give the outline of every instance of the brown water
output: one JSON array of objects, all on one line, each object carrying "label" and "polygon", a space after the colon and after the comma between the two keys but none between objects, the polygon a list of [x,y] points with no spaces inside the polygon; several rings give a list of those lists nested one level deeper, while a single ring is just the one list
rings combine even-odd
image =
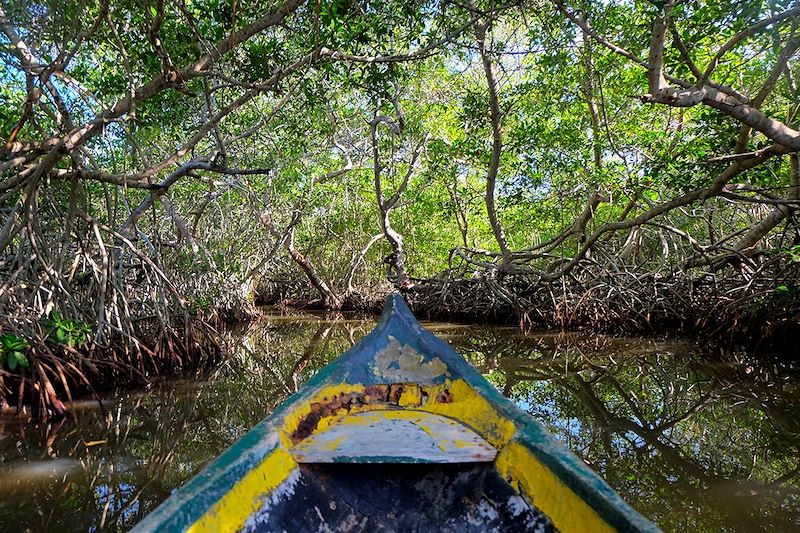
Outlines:
[{"label": "brown water", "polygon": [[[606,479],[632,505],[667,531],[800,531],[800,374],[790,369],[755,363],[742,356],[728,356],[725,363],[712,363],[690,343],[561,333],[522,335],[513,328],[428,324],[484,373],[493,384],[539,420]],[[244,331],[228,334],[237,354],[214,372],[189,379],[163,381],[144,391],[119,393],[107,397],[102,410],[95,401],[74,404],[74,418],[39,424],[0,415],[0,531],[81,531],[126,530],[268,413],[311,375],[367,333],[375,321],[324,319],[316,316],[273,314]]]}]

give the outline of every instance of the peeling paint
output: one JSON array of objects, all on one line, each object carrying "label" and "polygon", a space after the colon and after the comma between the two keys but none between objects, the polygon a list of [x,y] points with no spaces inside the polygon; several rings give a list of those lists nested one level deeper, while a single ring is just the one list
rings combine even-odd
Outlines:
[{"label": "peeling paint", "polygon": [[440,358],[435,357],[425,361],[425,357],[409,345],[403,345],[395,338],[390,336],[389,344],[375,355],[375,372],[378,377],[395,382],[433,383],[436,379],[448,375],[447,365]]},{"label": "peeling paint", "polygon": [[273,507],[279,502],[285,500],[294,496],[295,490],[300,477],[300,470],[294,469],[283,482],[275,490],[263,497],[260,510],[249,516],[241,530],[243,532],[258,531],[265,515],[264,511],[268,510]]},{"label": "peeling paint", "polygon": [[528,503],[519,495],[515,494],[508,498],[506,505],[510,512],[512,517],[516,517],[520,515],[526,511],[529,507]]},{"label": "peeling paint", "polygon": [[[296,426],[290,433],[291,442],[295,444],[307,437],[317,430],[322,420],[332,416],[346,414],[365,405],[389,403],[391,390],[389,385],[371,385],[359,390],[348,392],[341,392],[335,395],[324,396],[318,401],[311,401],[308,413],[298,420]],[[398,400],[402,391],[397,391]]]},{"label": "peeling paint", "polygon": [[313,434],[293,447],[290,452],[297,463],[457,463],[490,462],[496,457],[497,451],[479,435],[456,420],[424,411],[408,410],[379,410],[348,415],[338,420],[336,424],[324,431]]},{"label": "peeling paint", "polygon": [[429,394],[419,386],[412,383],[371,384],[358,390],[342,391],[334,394],[318,395],[309,401],[308,408],[303,415],[298,417],[295,426],[287,428],[290,444],[296,444],[315,432],[325,428],[329,424],[323,423],[326,419],[343,416],[352,413],[375,408],[398,407],[409,408],[420,407]]}]

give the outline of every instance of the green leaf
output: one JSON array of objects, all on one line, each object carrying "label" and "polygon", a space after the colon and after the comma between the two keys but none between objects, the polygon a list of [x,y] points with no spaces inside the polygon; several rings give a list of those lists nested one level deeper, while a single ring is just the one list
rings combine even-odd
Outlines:
[{"label": "green leaf", "polygon": [[7,354],[7,364],[10,370],[15,370],[17,366],[18,362],[16,357],[15,357],[13,352]]},{"label": "green leaf", "polygon": [[25,368],[29,367],[29,362],[27,358],[24,354],[20,353],[17,353],[17,361],[20,366]]},{"label": "green leaf", "polygon": [[23,350],[27,348],[28,346],[27,342],[23,339],[16,339],[16,341],[11,345],[11,349],[16,350]]},{"label": "green leaf", "polygon": [[2,335],[2,342],[3,348],[7,351],[22,351],[28,348],[28,344],[26,340],[20,338],[13,335]]}]

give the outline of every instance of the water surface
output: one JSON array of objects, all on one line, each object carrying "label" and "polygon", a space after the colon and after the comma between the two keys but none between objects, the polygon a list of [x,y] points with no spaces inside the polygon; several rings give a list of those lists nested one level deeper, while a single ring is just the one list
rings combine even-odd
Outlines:
[{"label": "water surface", "polygon": [[[633,506],[667,531],[800,531],[800,376],[790,369],[753,362],[743,355],[711,358],[686,342],[547,332],[524,336],[514,328],[444,324],[427,324],[481,371],[503,393],[536,418],[602,476]],[[163,381],[143,391],[116,393],[105,398],[102,409],[94,400],[75,403],[74,416],[55,422],[35,423],[0,414],[0,531],[126,531],[293,392],[316,371],[359,340],[374,324],[374,320],[335,319],[305,314],[269,312],[265,319],[238,332],[226,333],[237,354],[212,373]]]}]

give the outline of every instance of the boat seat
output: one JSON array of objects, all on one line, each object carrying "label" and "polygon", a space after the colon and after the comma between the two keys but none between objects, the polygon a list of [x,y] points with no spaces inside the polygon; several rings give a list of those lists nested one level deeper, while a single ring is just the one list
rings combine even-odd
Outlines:
[{"label": "boat seat", "polygon": [[479,463],[494,461],[498,451],[476,433],[456,420],[428,412],[412,410],[375,410],[345,416],[326,429],[311,435],[293,446],[290,452],[297,463]]}]

